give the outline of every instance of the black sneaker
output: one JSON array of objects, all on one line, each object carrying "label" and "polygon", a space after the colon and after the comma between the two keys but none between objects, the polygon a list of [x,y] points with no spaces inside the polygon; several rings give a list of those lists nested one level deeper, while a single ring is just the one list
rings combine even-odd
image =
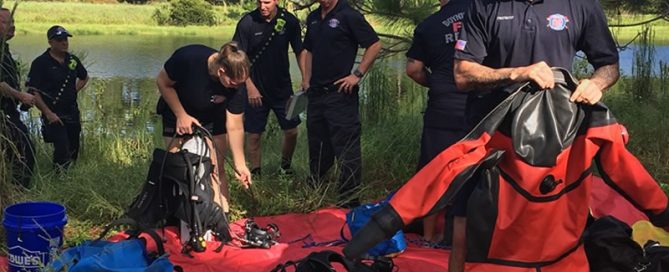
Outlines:
[{"label": "black sneaker", "polygon": [[255,168],[254,168],[249,172],[254,176],[261,176],[261,168],[259,167]]}]

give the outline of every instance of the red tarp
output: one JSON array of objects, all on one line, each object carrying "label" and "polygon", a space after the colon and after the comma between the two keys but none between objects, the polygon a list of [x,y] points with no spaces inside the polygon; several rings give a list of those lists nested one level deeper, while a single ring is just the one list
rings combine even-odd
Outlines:
[{"label": "red tarp", "polygon": [[[185,271],[254,271],[269,271],[278,264],[291,260],[296,260],[306,256],[309,252],[327,250],[341,251],[342,246],[326,247],[315,247],[303,248],[304,242],[300,241],[289,243],[310,234],[314,242],[324,242],[339,239],[339,232],[345,220],[345,210],[339,209],[323,209],[307,214],[289,214],[265,217],[258,217],[254,219],[262,228],[270,223],[277,224],[281,233],[280,244],[274,246],[270,249],[243,249],[233,246],[225,246],[222,252],[218,253],[212,252],[219,244],[211,241],[208,245],[207,251],[203,253],[193,253],[193,259],[180,253],[181,247],[175,229],[168,228],[165,232],[167,242],[165,246],[170,255],[170,259],[174,264],[182,266]],[[594,182],[591,206],[592,211],[595,216],[600,216],[610,214],[622,220],[631,225],[640,220],[647,220],[646,216],[635,209],[632,205],[597,178]],[[399,267],[400,271],[447,271],[448,250],[422,248],[413,243],[409,243],[407,250],[394,259],[395,265]],[[243,219],[232,224],[231,230],[241,236],[243,232]],[[0,258],[0,272],[6,265],[6,258]],[[407,240],[418,240],[417,236],[409,234]]]}]

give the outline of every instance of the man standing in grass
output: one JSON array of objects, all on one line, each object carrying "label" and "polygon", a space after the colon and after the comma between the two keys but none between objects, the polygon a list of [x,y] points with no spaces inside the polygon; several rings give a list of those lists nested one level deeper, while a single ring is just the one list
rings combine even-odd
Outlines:
[{"label": "man standing in grass", "polygon": [[[284,134],[282,146],[280,170],[282,174],[293,174],[291,163],[296,144],[298,131],[297,127],[300,123],[299,116],[289,120],[286,116],[286,105],[288,100],[293,93],[289,69],[288,45],[290,44],[299,64],[302,50],[301,31],[299,20],[292,14],[277,6],[279,0],[257,0],[258,8],[245,15],[239,22],[233,38],[248,55],[252,63],[251,77],[245,83],[247,98],[245,109],[244,129],[247,133],[247,149],[251,166],[251,173],[258,176],[261,172],[261,138],[266,126],[270,109],[275,113],[278,122]],[[304,71],[301,64],[299,70]]]},{"label": "man standing in grass", "polygon": [[[355,10],[344,0],[318,0],[320,7],[307,16],[307,30],[304,41],[305,53],[305,81],[309,82],[308,94],[307,119],[311,181],[317,185],[321,185],[321,180],[337,159],[340,165],[339,186],[339,200],[342,207],[358,206],[359,201],[351,195],[360,184],[362,163],[360,142],[361,128],[359,113],[358,83],[370,68],[382,47],[380,40],[372,27],[359,12]],[[361,61],[357,68],[353,69],[354,64],[359,47],[366,48]]]},{"label": "man standing in grass", "polygon": [[[469,6],[471,0],[440,0],[440,10],[427,18],[416,27],[412,43],[406,54],[407,58],[406,72],[409,77],[419,84],[429,88],[427,107],[424,113],[420,155],[417,169],[420,170],[441,152],[465,136],[469,130],[465,120],[465,106],[467,93],[456,89],[453,73],[453,56],[455,52],[454,46],[460,32],[465,12]],[[433,215],[425,217],[423,221],[423,235],[426,240],[434,242],[440,242],[445,238],[450,241],[450,237],[444,237],[444,232],[437,232],[438,216],[444,214],[438,213]]]},{"label": "man standing in grass", "polygon": [[63,26],[53,25],[47,32],[47,36],[50,47],[32,62],[26,85],[35,91],[37,106],[42,113],[42,130],[44,141],[53,144],[54,148],[53,155],[53,162],[57,170],[65,170],[78,158],[81,128],[80,113],[77,101],[78,92],[85,86],[88,81],[87,71],[79,59],[68,52],[69,46],[68,37],[73,37]]},{"label": "man standing in grass", "polygon": [[15,27],[11,12],[5,8],[0,8],[0,36],[2,43],[0,70],[0,146],[5,159],[11,165],[13,177],[12,181],[25,187],[30,185],[34,163],[34,155],[33,144],[26,125],[21,121],[19,111],[17,110],[18,102],[31,107],[34,103],[34,96],[28,93],[19,91],[19,80],[18,67],[11,54],[7,41],[14,37]]}]

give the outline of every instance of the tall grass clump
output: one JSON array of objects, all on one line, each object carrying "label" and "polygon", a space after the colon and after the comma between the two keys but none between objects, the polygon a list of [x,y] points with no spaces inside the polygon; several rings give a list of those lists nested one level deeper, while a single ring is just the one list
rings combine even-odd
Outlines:
[{"label": "tall grass clump", "polygon": [[363,186],[363,195],[367,198],[375,199],[386,195],[389,191],[397,189],[404,182],[416,172],[422,127],[422,116],[426,103],[426,89],[420,87],[405,76],[403,69],[382,64],[388,63],[379,63],[369,74],[362,84],[363,90],[361,97],[361,114],[363,127],[362,131],[363,179],[366,186]]},{"label": "tall grass clump", "polygon": [[636,102],[640,102],[648,100],[653,100],[654,91],[653,88],[653,68],[655,51],[653,45],[654,33],[651,27],[644,26],[640,33],[637,46],[635,47],[634,54],[634,64],[632,67],[632,75],[634,88],[630,88],[626,89]]},{"label": "tall grass clump", "polygon": [[[4,208],[15,203],[21,199],[21,193],[24,191],[22,187],[13,182],[12,163],[8,158],[12,158],[12,154],[17,154],[16,148],[10,139],[8,138],[6,124],[3,119],[0,123],[0,151],[3,153],[0,156],[0,222],[4,215]],[[0,227],[0,255],[4,255],[5,251],[5,244],[6,240],[4,227]],[[5,118],[4,114],[0,118]]]},{"label": "tall grass clump", "polygon": [[[376,64],[361,83],[360,96],[360,111],[362,127],[361,146],[362,151],[363,175],[359,192],[350,197],[360,197],[362,201],[369,201],[384,197],[391,191],[396,189],[405,181],[415,173],[422,125],[422,113],[426,100],[425,89],[419,87],[404,76],[404,72],[385,65],[392,61],[384,61]],[[294,176],[285,176],[278,174],[280,158],[279,152],[282,134],[275,119],[271,116],[264,138],[262,147],[263,161],[263,177],[254,177],[254,188],[249,191],[242,189],[235,181],[231,181],[232,215],[233,219],[245,216],[272,215],[293,212],[308,212],[323,207],[337,204],[338,182],[339,169],[335,166],[330,170],[323,185],[316,188],[311,187],[306,181],[309,172],[308,163],[308,150],[306,126],[304,124],[299,127],[298,143],[293,160]]]},{"label": "tall grass clump", "polygon": [[[39,134],[33,135],[37,162],[34,173],[32,189],[17,192],[16,187],[7,185],[8,179],[0,179],[0,203],[4,207],[9,201],[14,202],[27,200],[36,201],[51,201],[59,203],[67,207],[68,223],[66,230],[67,243],[71,244],[95,237],[101,226],[120,216],[139,191],[146,177],[151,154],[156,142],[160,143],[160,138],[153,130],[147,129],[147,124],[155,122],[151,105],[155,104],[154,95],[142,100],[136,99],[141,95],[132,93],[140,90],[124,88],[112,80],[92,79],[87,88],[83,90],[79,97],[82,113],[82,144],[79,159],[64,173],[54,171],[51,160],[53,147],[43,142]],[[28,127],[39,128],[39,119],[28,119]],[[5,248],[4,242],[0,247]],[[1,236],[0,241],[5,237]]]},{"label": "tall grass clump", "polygon": [[[658,63],[653,57],[654,48],[652,31],[646,30],[641,35],[641,43],[637,45],[633,66],[633,73],[629,76],[623,76],[611,90],[605,94],[604,101],[611,109],[616,117],[628,130],[630,137],[627,147],[642,163],[655,178],[660,182],[669,184],[669,137],[665,137],[669,132],[669,65],[663,62]],[[669,192],[666,184],[664,184],[665,191]]]}]

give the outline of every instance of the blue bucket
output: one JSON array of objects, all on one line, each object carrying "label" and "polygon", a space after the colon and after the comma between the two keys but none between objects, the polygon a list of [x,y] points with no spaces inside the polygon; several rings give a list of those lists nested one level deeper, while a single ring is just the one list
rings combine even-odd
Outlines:
[{"label": "blue bucket", "polygon": [[6,231],[8,252],[9,272],[28,271],[40,271],[49,261],[53,257],[57,256],[57,251],[63,242],[63,231],[64,227],[67,222],[65,207],[59,204],[50,202],[26,202],[14,204],[8,207],[4,210],[4,214],[3,225]]}]

